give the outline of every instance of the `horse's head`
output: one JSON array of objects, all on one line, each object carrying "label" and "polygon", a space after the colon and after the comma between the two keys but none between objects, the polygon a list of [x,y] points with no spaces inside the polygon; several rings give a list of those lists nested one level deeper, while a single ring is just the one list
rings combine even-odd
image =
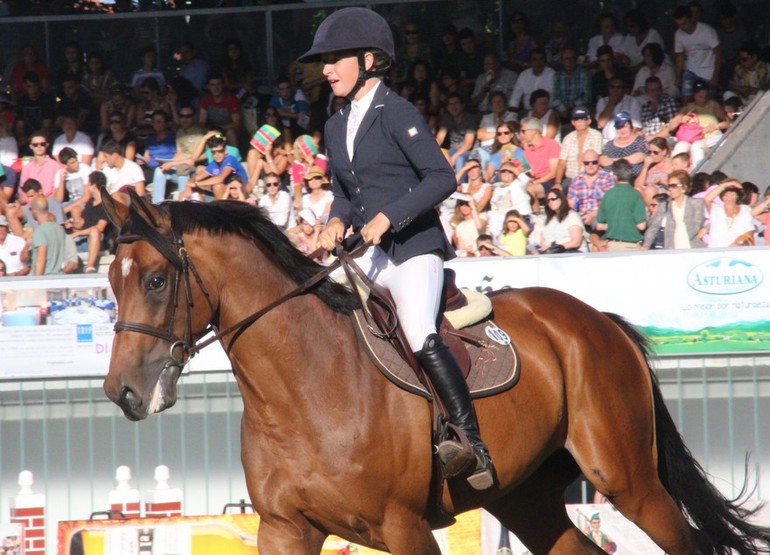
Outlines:
[{"label": "horse's head", "polygon": [[[118,202],[103,190],[103,203],[110,219],[120,231],[119,246],[109,271],[109,279],[119,307],[119,315],[108,374],[102,386],[110,399],[121,407],[127,418],[138,421],[172,406],[176,403],[176,384],[193,339],[191,331],[203,329],[207,322],[197,322],[190,305],[202,294],[199,289],[194,292],[190,289],[186,255],[181,240],[173,231],[171,219],[167,211],[154,206],[132,192],[129,205]],[[211,317],[210,312],[197,318]]]}]

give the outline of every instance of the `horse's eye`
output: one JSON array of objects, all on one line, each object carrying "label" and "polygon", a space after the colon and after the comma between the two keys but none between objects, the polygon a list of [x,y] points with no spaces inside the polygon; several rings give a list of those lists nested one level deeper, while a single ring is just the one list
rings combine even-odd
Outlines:
[{"label": "horse's eye", "polygon": [[156,290],[161,289],[165,285],[166,281],[165,277],[158,276],[154,276],[149,279],[148,286],[149,290]]}]

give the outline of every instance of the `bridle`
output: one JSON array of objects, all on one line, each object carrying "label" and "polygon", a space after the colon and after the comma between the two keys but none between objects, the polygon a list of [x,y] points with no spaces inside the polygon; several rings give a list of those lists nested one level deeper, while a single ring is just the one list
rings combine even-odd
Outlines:
[{"label": "bridle", "polygon": [[[124,227],[117,239],[118,244],[129,244],[142,240],[146,241],[175,267],[175,275],[172,292],[173,306],[168,324],[164,329],[137,322],[118,320],[114,325],[115,334],[126,331],[149,335],[170,343],[169,356],[162,369],[173,367],[181,369],[187,361],[205,347],[233,333],[233,335],[225,350],[228,356],[236,340],[254,323],[264,315],[293,297],[303,294],[339,267],[340,260],[324,268],[284,295],[224,330],[217,331],[211,322],[200,332],[192,332],[192,310],[194,306],[190,276],[191,272],[211,311],[210,321],[216,321],[218,312],[185,246],[181,231],[175,230],[172,222],[171,238],[158,232],[154,216],[145,209],[145,213],[155,227],[140,217],[132,217],[130,224],[130,231]],[[184,337],[180,338],[173,332],[179,306],[179,293],[180,282],[184,288],[186,307]],[[361,253],[369,244],[362,244],[348,254],[354,256]],[[194,338],[203,336],[214,330],[214,335],[199,343]],[[320,254],[324,250],[319,248],[316,252],[309,254],[310,259]],[[175,353],[181,349],[181,357]]]}]

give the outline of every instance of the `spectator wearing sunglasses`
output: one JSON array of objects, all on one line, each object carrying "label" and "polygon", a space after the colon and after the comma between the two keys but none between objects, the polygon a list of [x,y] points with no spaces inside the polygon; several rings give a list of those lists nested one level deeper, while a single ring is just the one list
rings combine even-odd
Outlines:
[{"label": "spectator wearing sunglasses", "polygon": [[606,192],[617,183],[613,174],[602,169],[599,165],[599,155],[596,150],[590,149],[583,154],[582,166],[583,170],[570,182],[567,195],[568,202],[571,208],[578,212],[585,227],[589,230],[595,229],[596,215],[602,198]]},{"label": "spectator wearing sunglasses", "polygon": [[670,174],[667,181],[668,201],[661,202],[657,196],[650,204],[650,212],[649,225],[645,232],[642,249],[652,248],[662,227],[663,229],[663,249],[676,249],[705,248],[703,238],[706,234],[704,200],[690,197],[690,176],[686,171],[677,170]]},{"label": "spectator wearing sunglasses", "polygon": [[[57,178],[63,167],[58,161],[54,159],[48,154],[49,143],[47,136],[44,132],[38,131],[31,134],[29,145],[33,155],[27,164],[23,166],[21,173],[20,182],[23,183],[30,179],[34,179],[41,183],[43,194],[47,197],[51,197],[54,195],[58,182]],[[20,197],[22,204],[26,204],[26,196],[22,194]]]},{"label": "spectator wearing sunglasses", "polygon": [[195,110],[191,105],[185,104],[180,107],[177,113],[179,124],[176,133],[176,151],[171,159],[161,163],[155,170],[153,176],[153,203],[161,202],[167,195],[167,184],[169,180],[177,184],[178,191],[184,190],[185,183],[189,178],[197,161],[194,157],[196,146],[202,141],[204,132],[195,122]]},{"label": "spectator wearing sunglasses", "polygon": [[279,175],[273,172],[269,172],[265,174],[263,182],[267,193],[261,197],[258,206],[266,210],[272,222],[280,228],[285,230],[288,228],[292,206],[292,196],[282,187]]}]

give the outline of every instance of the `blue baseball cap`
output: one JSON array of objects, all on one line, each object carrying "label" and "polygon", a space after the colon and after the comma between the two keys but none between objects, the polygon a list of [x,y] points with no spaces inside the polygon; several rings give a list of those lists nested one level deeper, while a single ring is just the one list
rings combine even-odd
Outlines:
[{"label": "blue baseball cap", "polygon": [[571,116],[571,120],[586,119],[590,118],[590,113],[587,107],[579,106],[572,109]]},{"label": "blue baseball cap", "polygon": [[626,111],[622,111],[615,114],[614,119],[614,127],[619,128],[623,127],[627,123],[632,123],[632,119],[630,113]]}]

